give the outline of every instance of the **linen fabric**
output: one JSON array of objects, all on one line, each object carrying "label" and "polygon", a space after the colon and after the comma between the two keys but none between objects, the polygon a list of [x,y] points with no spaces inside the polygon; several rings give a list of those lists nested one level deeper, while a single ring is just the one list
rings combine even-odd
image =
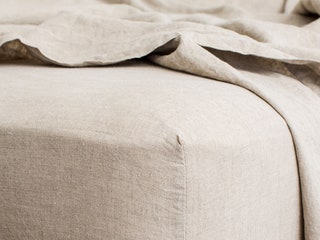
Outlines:
[{"label": "linen fabric", "polygon": [[297,164],[293,142],[286,122],[273,108],[253,93],[237,86],[168,70],[142,62],[130,62],[118,66],[103,68],[78,68],[72,69],[9,63],[1,65],[0,94],[0,170],[1,201],[0,222],[0,239],[118,239],[175,239],[283,239],[300,240],[303,236],[303,221]]},{"label": "linen fabric", "polygon": [[[225,6],[220,2],[203,1],[187,4],[183,1],[148,1],[138,0],[134,1],[107,1],[71,1],[61,5],[57,4],[55,8],[44,7],[35,12],[20,12],[10,19],[3,17],[0,21],[0,55],[2,59],[25,58],[58,65],[76,67],[112,64],[135,58],[147,57],[149,61],[165,67],[187,72],[200,76],[235,84],[253,92],[269,104],[286,120],[293,138],[298,163],[301,186],[304,223],[304,233],[307,240],[317,239],[320,235],[320,158],[319,124],[320,120],[319,83],[320,41],[318,16],[319,12],[319,0],[304,1],[288,6],[283,1],[281,6],[266,7],[264,12],[258,14],[248,7],[251,1],[234,1],[232,5]],[[187,233],[186,220],[183,216],[174,230],[178,239],[192,239]],[[52,6],[52,1],[41,3],[42,6]],[[293,14],[283,14],[289,9],[295,9]],[[8,6],[8,12],[13,10]]]}]

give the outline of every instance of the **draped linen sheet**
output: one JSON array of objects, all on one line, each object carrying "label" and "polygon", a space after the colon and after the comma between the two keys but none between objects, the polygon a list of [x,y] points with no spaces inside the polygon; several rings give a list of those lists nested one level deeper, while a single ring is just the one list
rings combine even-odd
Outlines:
[{"label": "draped linen sheet", "polygon": [[[320,235],[320,126],[320,109],[319,92],[320,67],[319,0],[302,0],[301,2],[281,1],[258,1],[260,9],[256,11],[249,6],[257,1],[232,1],[227,5],[222,1],[165,1],[155,0],[149,1],[137,0],[135,1],[69,1],[53,3],[49,1],[32,1],[29,11],[23,11],[24,7],[19,10],[13,4],[3,8],[0,29],[0,55],[2,59],[23,58],[63,66],[77,67],[112,64],[135,58],[145,57],[152,62],[165,67],[197,75],[238,85],[253,92],[269,104],[285,119],[293,138],[298,163],[301,186],[305,233],[306,240],[317,240]],[[179,236],[178,239],[188,239],[188,236]],[[12,1],[18,3],[23,5],[22,1]]]}]

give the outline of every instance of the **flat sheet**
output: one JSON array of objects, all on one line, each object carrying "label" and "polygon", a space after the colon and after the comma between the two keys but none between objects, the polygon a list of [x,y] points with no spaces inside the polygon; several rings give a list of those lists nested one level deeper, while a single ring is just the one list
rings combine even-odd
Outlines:
[{"label": "flat sheet", "polygon": [[141,62],[131,62],[107,68],[78,68],[74,69],[15,64],[0,64],[0,197],[0,239],[59,239],[115,239],[119,240],[130,239],[174,240],[187,239],[209,240],[214,239],[279,239],[301,240],[303,232],[301,200],[296,157],[291,135],[286,123],[273,108],[253,93],[237,86],[173,71]]},{"label": "flat sheet", "polygon": [[[137,0],[135,1],[110,1],[123,4],[107,4],[108,1],[71,1],[51,9],[50,1],[42,3],[39,12],[21,12],[8,22],[5,17],[1,21],[1,37],[0,41],[2,58],[11,58],[22,57],[64,66],[104,65],[146,56],[153,62],[163,66],[235,84],[254,92],[266,101],[285,118],[293,136],[298,160],[303,203],[306,239],[317,239],[320,234],[320,160],[320,145],[319,136],[320,106],[319,97],[314,93],[319,93],[320,34],[316,31],[319,27],[319,0],[303,0],[292,6],[294,13],[287,15],[279,13],[286,11],[286,1],[283,6],[266,7],[264,14],[256,14],[249,8],[242,9],[238,6],[250,6],[242,1],[234,1],[231,6],[225,6],[220,2],[203,1],[187,4],[183,1],[163,1],[157,0],[149,1]],[[313,13],[308,17],[300,14]],[[260,1],[261,7],[267,1]],[[39,5],[39,0],[33,3]],[[8,13],[13,9],[8,8]],[[312,91],[305,86],[311,87]]]}]

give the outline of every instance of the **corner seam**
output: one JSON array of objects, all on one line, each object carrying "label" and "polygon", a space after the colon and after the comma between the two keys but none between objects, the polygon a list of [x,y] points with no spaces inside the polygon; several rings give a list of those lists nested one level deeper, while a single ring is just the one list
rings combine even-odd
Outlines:
[{"label": "corner seam", "polygon": [[180,146],[181,150],[182,157],[184,164],[184,188],[185,188],[184,211],[183,222],[184,220],[183,226],[184,230],[183,235],[183,240],[187,240],[187,204],[188,200],[187,195],[187,162],[186,157],[185,150],[183,142],[178,134],[177,135],[177,141]]}]

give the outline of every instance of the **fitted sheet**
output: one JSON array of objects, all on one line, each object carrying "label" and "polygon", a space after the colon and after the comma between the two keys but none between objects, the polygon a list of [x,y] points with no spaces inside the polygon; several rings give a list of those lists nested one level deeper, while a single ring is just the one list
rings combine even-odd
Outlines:
[{"label": "fitted sheet", "polygon": [[14,62],[2,63],[0,67],[1,76],[0,81],[0,239],[114,239],[118,240],[147,239],[153,240],[194,239],[200,240],[215,239],[287,239],[294,240],[303,239],[302,213],[296,155],[291,135],[285,121],[269,104],[250,91],[231,84],[168,70],[142,61],[130,61],[121,64],[107,67],[76,68],[68,69]]},{"label": "fitted sheet", "polygon": [[[306,240],[318,240],[320,233],[320,163],[319,159],[320,153],[320,103],[319,99],[320,89],[319,81],[320,45],[319,24],[320,0],[265,1],[249,0],[215,1],[207,0],[195,1],[175,0],[92,0],[45,1],[33,0],[27,4],[22,0],[16,0],[9,4],[4,3],[0,15],[0,59],[27,59],[57,66],[80,67],[88,66],[109,65],[136,58],[147,58],[157,65],[206,77],[235,84],[255,93],[274,108],[285,119],[293,138],[299,169],[299,178],[301,186],[304,226],[304,236]],[[175,233],[177,238],[184,240],[189,238],[185,214],[176,223]],[[186,205],[186,198],[177,202]]]}]

